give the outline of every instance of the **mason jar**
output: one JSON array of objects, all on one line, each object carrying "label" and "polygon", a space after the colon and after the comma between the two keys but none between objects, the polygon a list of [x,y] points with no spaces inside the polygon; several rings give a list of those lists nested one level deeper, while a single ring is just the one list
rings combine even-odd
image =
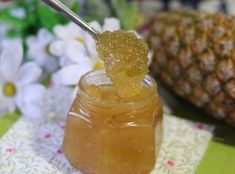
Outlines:
[{"label": "mason jar", "polygon": [[96,70],[86,74],[79,80],[79,89],[76,97],[68,114],[63,145],[64,152],[71,165],[79,170],[84,174],[146,174],[151,172],[155,165],[158,153],[162,140],[163,133],[162,128],[162,121],[163,115],[162,110],[162,106],[158,99],[156,83],[148,74],[142,82],[143,92],[139,95],[129,99],[124,99],[120,98],[116,95],[114,86],[110,80],[108,79],[104,70]]}]

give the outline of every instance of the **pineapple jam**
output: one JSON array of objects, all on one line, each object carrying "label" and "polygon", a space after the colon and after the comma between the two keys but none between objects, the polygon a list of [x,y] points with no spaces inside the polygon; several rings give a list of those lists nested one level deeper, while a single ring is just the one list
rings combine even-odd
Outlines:
[{"label": "pineapple jam", "polygon": [[155,81],[147,74],[147,47],[143,41],[136,38],[134,34],[121,31],[105,32],[98,35],[97,40],[97,50],[105,64],[105,70],[92,71],[84,75],[79,82],[79,90],[68,115],[63,147],[65,154],[72,165],[84,174],[147,174],[151,172],[156,162],[157,155],[162,139],[162,107],[158,99],[156,92],[156,86]]},{"label": "pineapple jam", "polygon": [[116,88],[118,93],[122,97],[131,97],[137,95],[142,89],[141,83],[145,76],[148,71],[147,61],[148,49],[146,43],[142,40],[137,38],[134,33],[127,32],[120,30],[112,32],[108,31],[97,35],[97,50],[102,60],[104,61],[107,75],[111,80]]}]

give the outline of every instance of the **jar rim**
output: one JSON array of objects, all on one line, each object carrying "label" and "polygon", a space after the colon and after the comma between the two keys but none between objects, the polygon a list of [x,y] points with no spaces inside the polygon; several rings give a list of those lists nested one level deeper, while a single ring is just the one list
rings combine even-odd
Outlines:
[{"label": "jar rim", "polygon": [[[123,101],[122,102],[118,101],[115,102],[111,99],[100,100],[98,97],[91,96],[85,89],[85,86],[87,83],[88,78],[95,75],[102,75],[109,84],[113,84],[109,78],[106,75],[105,69],[101,69],[97,70],[93,70],[88,72],[81,77],[78,84],[79,89],[78,93],[80,92],[88,98],[92,98],[94,100],[98,99],[96,100],[101,104],[109,104],[111,101],[113,105],[115,103],[129,105],[140,103],[141,103],[144,101],[148,100],[153,97],[158,93],[156,92],[158,91],[154,90],[153,93],[149,93],[149,94],[136,100],[137,99],[133,100]],[[157,86],[155,80],[149,75],[147,73],[143,81],[143,83],[144,83],[150,87],[154,88],[153,89],[157,89]],[[154,95],[153,94],[154,92]]]}]

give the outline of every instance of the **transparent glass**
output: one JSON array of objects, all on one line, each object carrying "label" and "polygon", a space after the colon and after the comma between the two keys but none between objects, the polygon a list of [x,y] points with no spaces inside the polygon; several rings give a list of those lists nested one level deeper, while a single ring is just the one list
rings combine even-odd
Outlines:
[{"label": "transparent glass", "polygon": [[[91,72],[83,76],[79,83],[79,90],[68,115],[63,147],[66,156],[71,164],[85,174],[148,174],[155,166],[157,156],[162,140],[162,119],[163,115],[162,110],[162,106],[158,99],[155,81],[147,74],[142,84],[146,90],[142,95],[127,100],[117,99],[112,96],[112,82],[107,78],[104,70],[100,70]],[[103,86],[105,91],[105,98],[101,99],[93,95],[89,89],[91,85],[99,86]]]}]

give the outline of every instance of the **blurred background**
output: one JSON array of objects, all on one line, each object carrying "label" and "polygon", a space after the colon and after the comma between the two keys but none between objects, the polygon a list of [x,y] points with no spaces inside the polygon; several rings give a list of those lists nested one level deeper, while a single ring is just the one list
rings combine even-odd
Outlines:
[{"label": "blurred background", "polygon": [[[137,5],[142,13],[146,15],[153,15],[160,11],[174,9],[193,9],[202,11],[213,12],[222,12],[230,14],[235,14],[235,0],[123,0]],[[75,1],[79,6],[79,13],[89,14],[88,20],[95,16],[100,20],[104,17],[117,15],[115,11],[117,10],[117,5],[121,1],[117,0],[98,0],[100,1],[92,0],[64,0],[62,1],[68,5],[73,5],[75,9]],[[0,3],[0,8],[4,9],[10,6],[15,7],[11,4],[17,4],[23,2],[20,0],[14,1],[7,3]],[[36,4],[40,2],[29,1],[25,0],[24,3],[32,4]],[[2,16],[4,12],[3,10],[0,15],[0,21],[2,20]],[[28,5],[19,5],[24,7]]]},{"label": "blurred background", "polygon": [[[41,52],[45,53],[45,58],[51,58],[51,54],[49,48],[51,43],[55,40],[61,39],[62,31],[55,29],[59,27],[69,28],[67,25],[69,21],[54,11],[38,0],[16,0],[5,3],[0,3],[0,54],[3,49],[4,45],[12,39],[17,39],[21,40],[24,47],[24,62],[27,62],[36,58]],[[120,28],[127,30],[135,30],[147,21],[149,16],[153,16],[162,11],[172,10],[187,9],[210,12],[211,13],[216,12],[220,12],[231,15],[235,14],[235,0],[60,0],[64,3],[71,9],[78,14],[88,22],[97,21],[101,26],[104,24],[107,17],[115,17],[120,23]],[[42,29],[46,29],[53,39],[45,40],[44,39],[40,40],[40,32]],[[41,66],[44,73],[43,80],[47,78],[47,76],[51,77],[55,71],[48,73],[42,65],[42,61],[38,64]],[[38,43],[34,44],[27,44],[27,40],[30,40],[31,36],[38,39]],[[33,55],[31,55],[30,50],[34,45],[39,48],[35,49]],[[61,64],[54,69],[59,70],[63,67]],[[57,59],[52,59],[57,61],[57,65],[60,60]],[[52,56],[58,58],[57,54]],[[64,60],[62,55],[59,58]],[[41,51],[38,51],[40,47]],[[50,81],[50,79],[46,81]]]},{"label": "blurred background", "polygon": [[[24,47],[24,63],[36,59],[41,52],[43,52],[45,59],[55,57],[55,61],[60,64],[51,72],[47,72],[41,61],[39,64],[43,71],[43,75],[39,82],[43,84],[46,78],[47,83],[50,83],[51,78],[55,72],[59,71],[63,68],[64,64],[62,66],[60,58],[64,62],[64,56],[59,56],[59,60],[57,55],[52,55],[49,49],[52,42],[61,39],[62,31],[70,32],[67,25],[69,21],[54,11],[38,0],[17,0],[6,3],[0,3],[0,54],[3,49],[4,45],[12,39],[17,39],[21,40]],[[149,16],[153,16],[162,11],[186,9],[191,9],[200,11],[204,11],[212,13],[216,12],[220,12],[231,15],[235,15],[235,0],[60,0],[64,3],[71,9],[78,14],[88,22],[97,21],[101,26],[104,24],[107,17],[115,17],[120,23],[120,28],[127,30],[135,30],[147,21]],[[45,28],[49,36],[50,35],[54,35],[48,41],[44,39],[40,40],[40,31]],[[38,39],[38,43],[32,44],[26,43],[32,36]],[[35,50],[31,49],[35,53],[31,55],[30,51],[32,46],[36,46]],[[55,29],[61,27],[66,29],[60,30]],[[47,64],[46,61],[43,63]]]},{"label": "blurred background", "polygon": [[[217,11],[221,11],[234,14],[234,8],[235,10],[234,4],[235,4],[234,0],[125,0],[129,2],[134,1],[138,2],[141,7],[142,10],[149,13],[150,9],[152,11],[150,12],[161,10],[175,9],[184,8],[196,9],[200,10],[204,10],[212,12]],[[113,9],[111,0],[101,0],[97,1],[93,0],[81,0],[79,1],[87,7],[84,8],[88,8],[86,3],[95,4],[104,4],[110,7],[110,9]],[[0,2],[1,7],[7,6],[9,4],[3,3]],[[68,0],[71,1],[72,3],[72,0]]]},{"label": "blurred background", "polygon": [[[122,26],[126,29],[131,29],[135,28],[137,24],[143,21],[137,21],[136,16],[142,14],[145,16],[151,16],[161,11],[180,9],[191,9],[210,12],[221,12],[231,14],[235,14],[235,0],[98,0],[100,1],[92,0],[63,0],[63,2],[75,11],[84,17],[85,20],[88,21],[97,20],[102,23],[102,20],[106,17],[111,16],[115,16],[119,18],[122,22]],[[62,17],[58,15],[38,1],[33,0],[31,1],[27,0],[23,1],[22,0],[18,0],[7,3],[0,3],[0,7],[1,11],[0,16],[0,24],[5,23],[15,26],[18,30],[24,28],[25,32],[36,33],[37,28],[45,27],[50,29],[56,24],[61,23],[63,24],[68,22]],[[47,23],[40,18],[47,16]],[[18,31],[11,30],[11,35]],[[2,26],[0,30],[4,30],[6,26]],[[28,13],[32,13],[29,16]],[[22,35],[29,34],[25,33]]]},{"label": "blurred background", "polygon": [[[65,120],[71,103],[75,96],[77,90],[76,86],[79,79],[83,74],[93,69],[102,68],[103,65],[96,52],[94,40],[88,36],[75,25],[48,7],[39,0],[14,0],[7,3],[0,3],[0,68],[8,70],[6,74],[12,72],[11,65],[17,64],[18,71],[22,73],[21,79],[15,80],[18,76],[16,71],[11,79],[1,80],[2,75],[0,70],[0,137],[10,129],[17,119],[22,115],[32,120],[36,123],[43,121],[57,121]],[[185,10],[190,9],[212,13],[219,12],[231,15],[235,15],[235,0],[60,0],[89,23],[93,27],[98,31],[123,29],[130,31],[135,31],[147,22],[150,16],[153,16],[163,11],[174,10]],[[204,123],[215,126],[214,136],[212,141],[214,149],[209,157],[210,165],[208,165],[208,160],[205,160],[205,169],[209,174],[214,173],[219,173],[216,166],[220,165],[222,173],[231,174],[224,172],[225,167],[234,174],[235,151],[234,151],[235,141],[234,136],[235,132],[234,128],[229,126],[222,121],[210,118],[201,110],[191,104],[187,100],[177,97],[163,84],[159,80],[158,85],[158,90],[163,99],[165,113],[173,114],[181,118],[192,121],[196,124],[189,123],[190,127],[201,129],[205,128]],[[225,47],[217,47],[230,49],[231,43],[235,43],[234,35],[220,39],[218,43],[225,44]],[[228,100],[231,103],[227,103],[227,98],[224,94],[217,99],[224,101],[231,107],[235,108],[235,100]],[[218,29],[218,34],[230,33],[226,27],[222,25]],[[178,39],[176,42],[169,41],[173,48],[177,48]],[[172,30],[166,26],[164,32],[172,34]],[[22,87],[18,85],[19,81],[24,83],[31,82]],[[222,144],[227,144],[230,148],[219,148]],[[221,113],[221,108],[215,105],[214,109]],[[226,67],[232,69],[228,66],[221,66],[226,70],[224,75],[228,75]],[[191,31],[186,29],[190,37]],[[224,17],[220,13],[217,17]],[[230,84],[233,88],[235,82]],[[235,126],[235,113],[233,116]],[[200,171],[196,174],[206,173]],[[201,96],[197,92],[195,96]],[[176,144],[174,139],[172,144]],[[218,154],[219,150],[223,154]],[[173,122],[172,127],[176,126]],[[188,133],[185,129],[183,132]],[[185,145],[190,148],[189,144]],[[231,47],[235,48],[235,44]],[[174,130],[172,133],[178,132]],[[221,163],[222,160],[225,164]]]}]

